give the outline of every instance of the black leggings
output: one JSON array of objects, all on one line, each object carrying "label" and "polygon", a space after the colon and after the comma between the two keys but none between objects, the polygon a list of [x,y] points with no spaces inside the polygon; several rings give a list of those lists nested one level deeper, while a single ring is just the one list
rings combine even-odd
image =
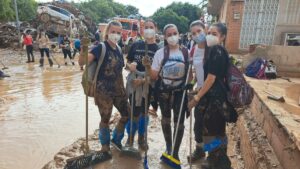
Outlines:
[{"label": "black leggings", "polygon": [[[183,92],[184,91],[175,91],[177,92],[160,93],[158,98],[160,107],[161,108],[162,118],[165,119],[170,119],[171,117],[171,111],[173,108],[173,114],[174,112],[173,119],[174,123],[177,123],[179,116],[180,109]],[[185,115],[185,114],[187,110],[187,97],[185,97],[185,100],[183,105],[182,114],[180,118],[180,122],[178,123],[182,124],[184,123]]]},{"label": "black leggings", "polygon": [[31,45],[27,45],[26,48],[28,60],[30,60],[30,54],[32,56],[32,60],[34,60],[33,50],[33,46]]},{"label": "black leggings", "polygon": [[67,57],[67,56],[71,59],[72,59],[71,52],[71,50],[65,49],[63,49],[64,59],[68,58]]}]

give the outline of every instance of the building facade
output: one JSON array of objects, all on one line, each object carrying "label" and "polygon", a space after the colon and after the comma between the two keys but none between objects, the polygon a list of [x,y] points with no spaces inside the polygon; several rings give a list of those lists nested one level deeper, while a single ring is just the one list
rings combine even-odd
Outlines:
[{"label": "building facade", "polygon": [[280,45],[297,45],[300,41],[300,0],[209,0],[208,13],[217,16],[218,20],[226,24],[228,29],[228,33],[226,41],[226,46],[229,52],[233,53],[237,53],[249,50],[249,46],[253,44]]}]

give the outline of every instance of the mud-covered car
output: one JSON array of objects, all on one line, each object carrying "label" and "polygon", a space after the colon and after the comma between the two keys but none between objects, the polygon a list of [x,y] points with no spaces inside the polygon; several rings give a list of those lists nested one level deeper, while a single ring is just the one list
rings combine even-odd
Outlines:
[{"label": "mud-covered car", "polygon": [[38,7],[37,12],[39,19],[44,23],[56,22],[57,23],[62,24],[68,27],[68,26],[74,22],[75,18],[75,17],[73,14],[66,10],[49,4],[45,5],[42,5]]}]

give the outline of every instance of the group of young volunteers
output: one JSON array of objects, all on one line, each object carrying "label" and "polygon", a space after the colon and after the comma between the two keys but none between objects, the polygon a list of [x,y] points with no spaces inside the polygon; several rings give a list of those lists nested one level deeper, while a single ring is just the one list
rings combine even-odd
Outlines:
[{"label": "group of young volunteers", "polygon": [[[59,46],[62,50],[64,57],[64,61],[65,65],[69,65],[68,64],[67,56],[70,60],[71,61],[72,65],[75,65],[74,60],[76,53],[80,51],[80,41],[78,37],[77,36],[73,43],[72,44],[71,41],[68,36],[64,36],[62,40],[59,42]],[[44,33],[46,32],[41,30],[38,34],[36,40],[38,44],[40,55],[41,56],[39,61],[40,65],[40,67],[44,67],[44,56],[46,53],[50,67],[54,66],[53,65],[53,61],[51,57],[50,56],[50,51],[49,47],[51,43],[46,33]],[[28,59],[26,63],[35,62],[34,58],[33,49],[33,39],[29,32],[25,33],[22,33],[22,39],[23,43],[26,48],[27,57]],[[73,57],[72,54],[72,45],[73,44]]]},{"label": "group of young volunteers", "polygon": [[[102,57],[104,57],[97,79],[95,102],[98,107],[101,118],[99,126],[99,138],[104,154],[111,157],[110,142],[119,149],[122,149],[122,141],[125,130],[129,133],[138,133],[138,144],[140,148],[145,150],[149,148],[145,140],[145,131],[149,121],[149,117],[145,115],[145,107],[149,108],[149,104],[145,106],[145,98],[149,99],[156,94],[161,111],[161,125],[165,143],[165,153],[170,155],[173,147],[173,155],[175,159],[180,160],[179,157],[180,146],[184,135],[184,122],[194,108],[194,115],[195,119],[194,128],[196,147],[192,155],[187,157],[189,162],[193,163],[206,156],[205,151],[205,145],[213,144],[216,140],[220,142],[214,149],[208,152],[207,160],[202,164],[202,168],[213,169],[231,169],[231,163],[227,155],[226,119],[224,115],[228,111],[234,111],[226,100],[226,94],[222,88],[229,61],[228,55],[226,55],[226,50],[222,45],[225,40],[227,32],[226,26],[221,23],[212,24],[209,29],[205,29],[205,25],[199,20],[195,21],[190,24],[190,30],[194,44],[193,49],[189,50],[185,47],[179,45],[179,33],[175,24],[167,24],[162,31],[165,39],[164,47],[160,49],[157,45],[155,36],[157,31],[157,26],[155,22],[151,20],[145,20],[144,41],[138,41],[133,44],[129,50],[126,65],[122,52],[116,43],[121,39],[122,27],[121,23],[117,21],[110,21],[104,33],[104,43],[100,43],[94,46],[90,51],[88,57],[88,63],[97,61]],[[114,105],[120,113],[121,117],[112,133],[112,140],[110,134],[109,123]],[[193,97],[184,96],[183,96],[184,90],[187,90],[186,79],[187,77],[190,83],[194,78],[197,82]],[[148,91],[142,91],[146,89],[145,71],[149,72],[151,81]],[[122,73],[124,66],[130,72],[127,78],[127,82],[125,87]],[[85,60],[81,54],[79,60],[79,65],[84,66]],[[134,118],[131,123],[129,116],[133,107]],[[180,114],[181,98],[185,97],[182,111]],[[104,56],[100,55],[104,44],[106,51]],[[188,74],[191,63],[194,67],[192,73]],[[176,138],[174,138],[176,125],[179,121]],[[128,136],[127,144],[134,141]],[[175,125],[172,131],[171,120]]]}]

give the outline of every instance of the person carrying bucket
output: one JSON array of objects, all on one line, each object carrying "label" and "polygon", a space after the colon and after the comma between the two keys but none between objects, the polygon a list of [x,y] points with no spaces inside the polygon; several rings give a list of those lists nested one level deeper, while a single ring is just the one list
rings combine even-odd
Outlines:
[{"label": "person carrying bucket", "polygon": [[[122,72],[124,65],[124,60],[122,52],[117,45],[117,43],[121,37],[122,27],[121,23],[117,21],[110,21],[108,25],[104,34],[105,41],[94,46],[90,51],[88,57],[88,62],[90,63],[94,61],[98,62],[98,60],[104,57],[99,72],[97,79],[96,87],[95,102],[98,107],[101,118],[99,126],[99,139],[102,146],[101,151],[104,152],[104,156],[111,158],[110,147],[111,141],[117,149],[121,150],[122,146],[121,142],[124,136],[125,125],[126,125],[130,111],[130,107],[126,93],[123,80],[123,76]],[[110,135],[109,122],[112,114],[113,106],[115,106],[120,113],[121,117],[112,134],[112,140],[110,139]],[[79,60],[79,65],[82,66],[85,64],[84,59],[82,55],[80,55]],[[106,50],[105,51],[102,56],[102,50]]]},{"label": "person carrying bucket", "polygon": [[[129,137],[128,136],[127,144],[133,144],[134,136],[137,130],[138,132],[138,142],[139,148],[144,150],[148,148],[146,144],[144,136],[145,132],[145,128],[148,124],[150,118],[145,116],[145,107],[149,108],[149,104],[145,106],[145,100],[147,96],[149,101],[151,94],[152,88],[148,91],[144,91],[145,87],[144,85],[149,85],[144,83],[145,81],[144,77],[145,73],[145,68],[142,63],[142,60],[147,54],[151,61],[152,60],[156,51],[159,49],[155,41],[155,36],[157,28],[156,23],[152,20],[145,20],[145,29],[144,31],[145,41],[141,40],[133,43],[128,53],[127,60],[128,60],[127,65],[128,70],[131,72],[127,79],[127,86],[126,86],[129,96],[129,98],[133,98],[133,100],[130,100],[130,104],[133,104],[133,109],[134,117],[132,122],[130,120],[126,125],[126,129],[129,136],[132,131],[132,137]],[[131,124],[132,123],[132,129],[130,128]]]}]

